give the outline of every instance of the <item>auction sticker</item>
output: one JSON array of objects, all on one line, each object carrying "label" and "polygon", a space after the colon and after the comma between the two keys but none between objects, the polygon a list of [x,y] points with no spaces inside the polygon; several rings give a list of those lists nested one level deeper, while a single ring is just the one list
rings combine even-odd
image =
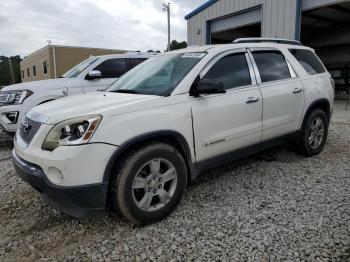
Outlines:
[{"label": "auction sticker", "polygon": [[181,57],[186,58],[196,58],[200,59],[204,57],[206,54],[207,53],[199,52],[188,52],[190,53],[186,53]]}]

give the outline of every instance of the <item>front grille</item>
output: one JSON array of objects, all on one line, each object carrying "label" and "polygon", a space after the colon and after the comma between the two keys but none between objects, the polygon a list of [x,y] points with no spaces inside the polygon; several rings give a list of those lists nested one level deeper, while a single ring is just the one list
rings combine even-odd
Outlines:
[{"label": "front grille", "polygon": [[19,134],[22,139],[26,144],[30,144],[30,143],[35,135],[39,129],[42,123],[34,121],[26,117],[25,117],[21,123],[19,131]]}]

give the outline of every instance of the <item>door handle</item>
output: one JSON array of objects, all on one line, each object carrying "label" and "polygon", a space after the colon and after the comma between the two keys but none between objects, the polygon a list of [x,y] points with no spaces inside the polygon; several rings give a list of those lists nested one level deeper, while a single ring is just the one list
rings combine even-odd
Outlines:
[{"label": "door handle", "polygon": [[68,87],[65,87],[65,88],[62,92],[63,95],[67,96],[69,94]]},{"label": "door handle", "polygon": [[297,89],[296,87],[293,91],[294,94],[302,92],[303,89],[299,87]]},{"label": "door handle", "polygon": [[249,97],[247,101],[246,102],[247,104],[254,103],[258,102],[259,101],[259,97]]}]

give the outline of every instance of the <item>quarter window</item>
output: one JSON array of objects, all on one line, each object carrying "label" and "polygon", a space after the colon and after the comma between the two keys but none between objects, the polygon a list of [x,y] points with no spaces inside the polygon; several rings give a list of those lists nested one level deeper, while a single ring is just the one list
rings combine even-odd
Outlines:
[{"label": "quarter window", "polygon": [[253,51],[252,54],[259,70],[260,76],[262,82],[267,82],[286,79],[291,78],[291,76],[288,65],[282,53],[278,51]]},{"label": "quarter window", "polygon": [[250,85],[252,84],[248,66],[244,52],[239,54],[232,54],[225,57],[219,60],[208,72],[203,78],[206,79],[210,79],[214,80],[221,81],[226,89],[230,89],[238,87]]},{"label": "quarter window", "polygon": [[325,72],[325,68],[317,57],[313,52],[309,50],[299,49],[291,49],[288,51],[290,51],[308,73],[308,74],[313,75]]},{"label": "quarter window", "polygon": [[117,78],[124,74],[126,71],[127,73],[127,67],[126,60],[122,58],[117,58],[119,59],[110,59],[103,62],[94,69],[97,70],[101,72],[102,74],[102,78]]}]

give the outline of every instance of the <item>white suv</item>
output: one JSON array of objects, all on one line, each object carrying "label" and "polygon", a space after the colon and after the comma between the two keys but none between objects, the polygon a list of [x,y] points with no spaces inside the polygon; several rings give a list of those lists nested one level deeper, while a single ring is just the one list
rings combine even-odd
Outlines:
[{"label": "white suv", "polygon": [[14,164],[18,175],[38,190],[51,205],[62,211],[75,216],[84,216],[101,214],[106,210],[119,213],[135,224],[145,223],[161,219],[171,212],[179,202],[188,183],[196,178],[202,170],[245,156],[288,141],[294,141],[305,155],[312,156],[320,153],[326,142],[328,127],[333,107],[334,90],[331,77],[312,49],[295,42],[278,40],[268,43],[261,41],[197,47],[174,51],[151,58],[125,74],[106,91],[72,96],[36,107],[28,113],[15,137],[15,147],[13,153]]},{"label": "white suv", "polygon": [[155,55],[153,54],[136,53],[136,52],[119,55],[108,55],[91,57],[72,68],[59,79],[54,79],[22,83],[4,87],[0,92],[0,128],[9,133],[15,133],[23,116],[32,108],[37,105],[60,98],[67,95],[95,91],[106,88],[114,81],[123,74],[140,63]]}]

